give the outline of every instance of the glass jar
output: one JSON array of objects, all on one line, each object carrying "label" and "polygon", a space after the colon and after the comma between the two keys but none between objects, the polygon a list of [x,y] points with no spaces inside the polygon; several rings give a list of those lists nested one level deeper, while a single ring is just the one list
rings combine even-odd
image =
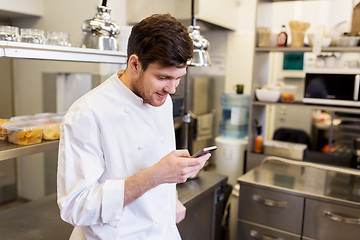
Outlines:
[{"label": "glass jar", "polygon": [[281,102],[286,103],[290,103],[294,102],[295,98],[296,90],[297,90],[297,86],[293,85],[283,85],[281,88]]},{"label": "glass jar", "polygon": [[0,41],[12,41],[16,42],[19,41],[19,29],[18,27],[8,26],[0,26]]},{"label": "glass jar", "polygon": [[43,30],[39,29],[22,28],[21,30],[20,28],[20,36],[21,42],[32,43],[40,44],[44,44],[45,37],[44,32]]},{"label": "glass jar", "polygon": [[257,28],[258,46],[261,47],[266,47],[270,46],[270,42],[271,34],[270,29],[265,27],[261,27]]},{"label": "glass jar", "polygon": [[65,46],[71,46],[71,44],[69,38],[69,34],[66,32],[47,32],[47,36],[46,43],[50,45]]}]

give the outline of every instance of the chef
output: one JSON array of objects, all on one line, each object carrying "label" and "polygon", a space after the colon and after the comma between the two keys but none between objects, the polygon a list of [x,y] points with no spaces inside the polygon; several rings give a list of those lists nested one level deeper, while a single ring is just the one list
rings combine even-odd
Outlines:
[{"label": "chef", "polygon": [[127,68],[116,73],[100,85],[83,96],[72,105],[65,116],[61,128],[61,137],[59,147],[57,186],[58,205],[62,219],[75,226],[70,239],[181,239],[175,224],[185,217],[185,207],[177,200],[176,183],[181,183],[201,169],[209,158],[210,153],[197,158],[192,158],[187,150],[175,150],[175,138],[173,122],[171,94],[175,93],[180,80],[186,73],[186,63],[192,56],[192,41],[189,37],[187,29],[182,23],[169,15],[170,14],[150,16],[134,26],[129,38]]}]

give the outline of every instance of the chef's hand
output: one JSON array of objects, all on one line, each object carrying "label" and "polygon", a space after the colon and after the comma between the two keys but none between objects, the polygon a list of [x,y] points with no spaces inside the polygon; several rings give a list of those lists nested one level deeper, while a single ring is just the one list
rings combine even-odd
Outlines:
[{"label": "chef's hand", "polygon": [[209,153],[199,157],[195,158],[190,157],[188,150],[174,150],[162,158],[159,162],[154,165],[157,169],[157,177],[161,178],[163,183],[182,183],[186,181],[189,177],[195,174],[201,170],[208,159],[210,158],[211,154]]},{"label": "chef's hand", "polygon": [[176,204],[176,223],[178,223],[182,221],[185,217],[186,213],[186,209],[184,205],[178,200],[180,199],[177,199]]}]

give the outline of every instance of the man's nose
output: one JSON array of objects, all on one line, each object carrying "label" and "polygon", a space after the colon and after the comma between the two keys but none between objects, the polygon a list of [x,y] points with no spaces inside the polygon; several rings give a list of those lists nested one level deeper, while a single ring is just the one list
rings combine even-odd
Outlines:
[{"label": "man's nose", "polygon": [[164,89],[167,93],[172,94],[174,94],[176,92],[176,88],[178,85],[177,81],[171,80],[173,81],[169,81],[165,87]]}]

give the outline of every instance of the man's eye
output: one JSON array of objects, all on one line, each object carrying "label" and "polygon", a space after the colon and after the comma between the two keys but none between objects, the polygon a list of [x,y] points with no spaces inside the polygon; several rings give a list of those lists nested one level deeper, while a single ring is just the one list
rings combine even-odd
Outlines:
[{"label": "man's eye", "polygon": [[161,80],[163,80],[167,79],[167,77],[161,76],[157,77]]}]

